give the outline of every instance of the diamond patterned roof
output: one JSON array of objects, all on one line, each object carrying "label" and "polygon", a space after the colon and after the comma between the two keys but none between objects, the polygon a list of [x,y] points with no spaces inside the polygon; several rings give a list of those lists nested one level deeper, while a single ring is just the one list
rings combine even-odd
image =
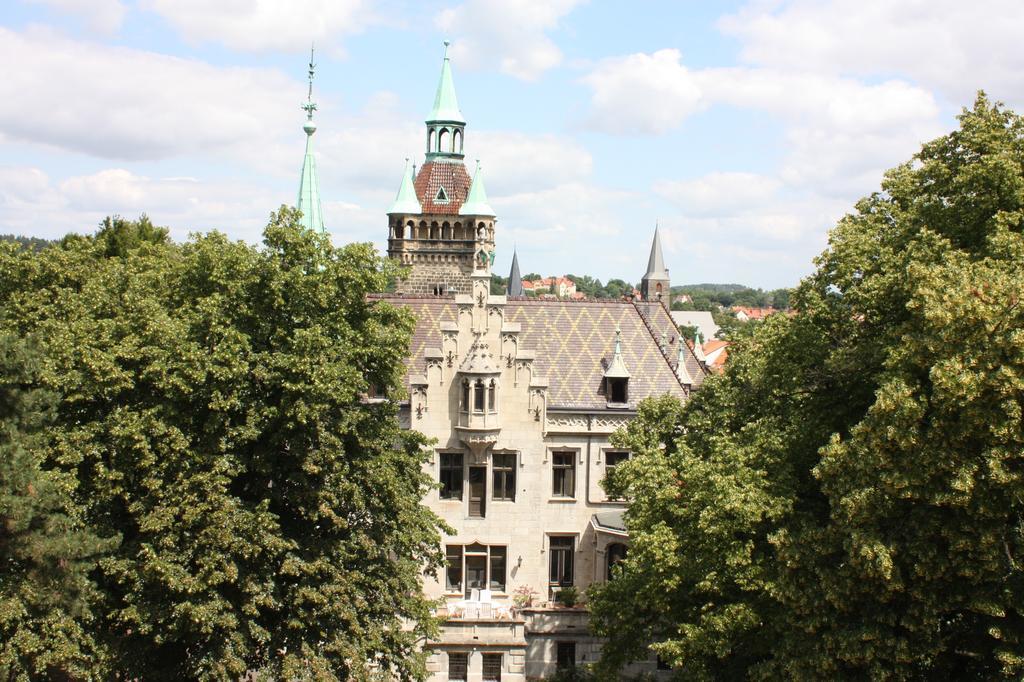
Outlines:
[{"label": "diamond patterned roof", "polygon": [[[680,338],[667,311],[660,303],[635,303],[597,300],[573,301],[519,299],[507,301],[505,322],[521,323],[520,350],[535,351],[535,376],[549,380],[549,405],[553,407],[604,409],[607,403],[603,390],[603,373],[613,354],[616,328],[621,329],[623,360],[631,375],[629,382],[629,406],[635,408],[642,398],[669,393],[683,398],[684,392],[674,372]],[[418,318],[411,345],[407,374],[422,374],[424,370],[423,350],[441,347],[440,322],[456,322],[456,304],[452,298],[413,298],[381,296],[391,303],[409,308]],[[687,366],[696,388],[706,375],[690,352],[686,352]],[[667,351],[660,350],[663,330]]]},{"label": "diamond patterned roof", "polygon": [[[433,161],[428,161],[421,167],[414,180],[416,195],[425,214],[435,214],[458,215],[460,208],[467,197],[472,181],[462,161],[456,163]],[[438,190],[443,187],[448,198],[448,203],[435,203]]]}]

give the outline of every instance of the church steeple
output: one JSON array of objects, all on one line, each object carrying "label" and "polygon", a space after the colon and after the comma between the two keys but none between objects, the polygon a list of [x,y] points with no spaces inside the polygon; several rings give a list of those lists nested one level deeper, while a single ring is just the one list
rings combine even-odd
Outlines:
[{"label": "church steeple", "polygon": [[641,294],[644,300],[653,301],[663,300],[667,307],[670,303],[670,280],[668,271],[665,267],[660,240],[660,228],[656,224],[647,270],[641,280]]},{"label": "church steeple", "polygon": [[524,296],[524,292],[517,255],[517,252],[514,250],[512,263],[507,286],[507,296],[512,297]]},{"label": "church steeple", "polygon": [[441,73],[432,110],[425,122],[427,127],[427,160],[438,159],[462,160],[463,156],[464,133],[466,122],[459,107],[452,77],[450,62],[447,52],[450,43],[446,39]]},{"label": "church steeple", "polygon": [[324,231],[324,226],[315,158],[312,149],[312,137],[317,128],[312,115],[317,109],[317,105],[312,99],[312,90],[315,67],[312,47],[308,73],[309,81],[309,87],[306,102],[301,105],[302,109],[306,111],[307,119],[303,127],[307,137],[304,158],[296,207],[302,212],[301,222],[306,228]]}]

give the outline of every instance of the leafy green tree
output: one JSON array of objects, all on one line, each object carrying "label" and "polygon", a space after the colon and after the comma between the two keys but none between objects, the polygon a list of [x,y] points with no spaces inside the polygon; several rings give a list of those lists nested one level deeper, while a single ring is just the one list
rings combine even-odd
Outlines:
[{"label": "leafy green tree", "polygon": [[418,642],[432,630],[428,603],[420,596],[419,573],[439,566],[439,520],[419,503],[431,483],[423,472],[423,436],[399,429],[395,404],[364,401],[371,384],[398,398],[413,321],[408,313],[366,295],[384,288],[395,267],[363,243],[335,249],[327,237],[301,228],[294,210],[282,207],[266,229],[261,249],[211,233],[179,246],[157,237],[140,221],[38,253],[0,251],[0,314],[5,325],[43,340],[45,355],[39,383],[64,396],[56,410],[47,465],[75,478],[74,499],[87,523],[100,536],[122,533],[120,547],[100,560],[94,576],[102,600],[92,611],[109,657],[109,675],[145,679],[238,679],[248,671],[262,670],[279,679],[367,679],[373,666],[406,679],[424,676]]},{"label": "leafy green tree", "polygon": [[57,395],[38,386],[41,356],[33,343],[8,333],[0,333],[0,676],[13,680],[90,676],[101,654],[93,637],[95,622],[90,609],[99,596],[87,573],[94,568],[98,557],[116,546],[116,537],[105,541],[91,534],[81,521],[79,508],[74,504],[67,490],[74,484],[58,472],[44,469],[46,443],[45,426],[51,421],[57,404]]},{"label": "leafy green tree", "polygon": [[1019,679],[1024,673],[1024,353],[1024,120],[980,95],[973,109],[960,115],[960,129],[925,145],[914,161],[888,172],[880,192],[865,199],[832,231],[828,249],[793,294],[796,317],[774,316],[733,346],[725,375],[710,379],[685,408],[669,398],[648,401],[616,443],[636,453],[608,482],[614,493],[633,501],[626,518],[633,542],[619,577],[591,594],[595,631],[611,637],[601,664],[610,671],[650,645],[688,679]]}]

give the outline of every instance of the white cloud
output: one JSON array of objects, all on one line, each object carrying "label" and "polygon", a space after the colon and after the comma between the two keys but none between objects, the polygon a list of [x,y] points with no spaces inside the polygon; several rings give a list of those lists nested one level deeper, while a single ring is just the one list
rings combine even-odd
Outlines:
[{"label": "white cloud", "polygon": [[[156,159],[196,152],[208,153],[243,147],[255,158],[270,136],[297,127],[294,103],[301,98],[301,85],[272,70],[248,68],[218,68],[202,62],[127,48],[102,46],[71,39],[39,29],[22,34],[0,27],[0,63],[21,64],[22,68],[8,70],[0,81],[0,131],[10,139],[38,143],[104,158],[129,160]],[[31,93],[31,107],[26,108],[25,93]]]},{"label": "white cloud", "polygon": [[749,210],[758,206],[763,206],[775,197],[782,183],[776,178],[757,174],[742,172],[720,172],[716,171],[695,179],[657,182],[654,187],[655,192],[683,208],[689,215],[731,215],[741,210]]},{"label": "white cloud", "polygon": [[681,53],[674,49],[664,49],[650,54],[640,53],[604,60],[581,81],[592,89],[592,123],[596,128],[613,133],[663,133],[677,126],[683,119],[701,108],[705,100],[693,73],[681,63]]},{"label": "white cloud", "polygon": [[988,89],[994,98],[1021,103],[1024,90],[1024,52],[1020,48],[1020,36],[1024,34],[1024,6],[1017,0],[928,0],[793,0],[786,2],[754,2],[718,23],[722,31],[742,41],[741,58],[751,64],[819,73],[890,77],[896,75],[938,90],[957,105],[969,105],[977,88]]},{"label": "white cloud", "polygon": [[233,0],[144,0],[142,7],[161,15],[188,40],[196,42],[215,42],[237,49],[253,51],[274,50],[301,52],[308,50],[311,41],[327,46],[335,45],[340,37],[362,31],[373,19],[365,1],[360,0]]},{"label": "white cloud", "polygon": [[471,158],[467,158],[467,166],[471,172],[476,163],[471,159],[480,158],[489,192],[508,195],[539,191],[573,181],[582,180],[590,175],[594,163],[590,153],[576,142],[563,137],[547,134],[539,135],[515,132],[493,132],[483,131],[466,140],[472,150]]},{"label": "white cloud", "polygon": [[505,73],[524,80],[534,80],[547,70],[560,64],[563,58],[562,52],[546,33],[557,28],[561,20],[584,0],[468,0],[461,5],[443,10],[435,19],[437,26],[453,38],[450,54],[457,63],[473,68],[496,67]]},{"label": "white cloud", "polygon": [[128,9],[121,0],[27,0],[32,3],[45,5],[60,12],[75,15],[80,15],[86,22],[90,29],[99,33],[108,34],[115,32],[120,28]]},{"label": "white cloud", "polygon": [[[233,181],[201,181],[191,178],[151,178],[118,168],[112,168],[55,182],[39,169],[31,167],[0,167],[0,223],[5,231],[55,238],[70,232],[90,233],[104,216],[116,214],[134,218],[145,211],[156,224],[170,227],[173,239],[185,239],[189,232],[219,229],[237,238],[258,241],[270,211],[288,199],[265,187]],[[260,202],[253,201],[254,196],[262,197]]]}]

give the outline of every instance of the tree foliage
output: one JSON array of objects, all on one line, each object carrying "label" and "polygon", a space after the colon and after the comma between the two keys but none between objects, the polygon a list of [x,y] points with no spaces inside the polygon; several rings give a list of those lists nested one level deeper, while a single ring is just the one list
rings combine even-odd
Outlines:
[{"label": "tree foliage", "polygon": [[648,401],[617,443],[636,455],[616,470],[608,486],[633,502],[626,516],[633,543],[619,577],[591,595],[596,630],[611,637],[602,664],[612,670],[650,644],[687,679],[986,679],[1024,676],[1024,151],[1024,120],[980,95],[974,107],[960,116],[960,129],[925,145],[914,160],[887,173],[880,192],[866,198],[832,230],[828,248],[817,260],[817,270],[793,292],[796,317],[775,316],[733,347],[725,374],[711,379],[685,408],[669,398]]},{"label": "tree foliage", "polygon": [[[363,243],[334,249],[326,236],[300,228],[295,211],[283,207],[266,228],[263,249],[210,233],[176,246],[147,221],[111,221],[94,237],[76,238],[36,254],[11,248],[0,249],[0,323],[9,334],[39,339],[44,351],[37,376],[40,388],[58,395],[41,468],[58,474],[89,532],[119,541],[92,564],[89,576],[98,598],[76,623],[91,633],[93,676],[150,679],[238,679],[248,671],[263,670],[280,679],[366,679],[380,669],[411,679],[424,674],[417,643],[433,626],[419,588],[420,571],[440,565],[438,519],[419,504],[431,481],[422,473],[424,438],[399,428],[393,403],[369,403],[362,398],[372,384],[397,397],[413,321],[407,313],[366,296],[385,287],[394,267]],[[15,660],[5,672],[16,674],[25,667]]]}]

